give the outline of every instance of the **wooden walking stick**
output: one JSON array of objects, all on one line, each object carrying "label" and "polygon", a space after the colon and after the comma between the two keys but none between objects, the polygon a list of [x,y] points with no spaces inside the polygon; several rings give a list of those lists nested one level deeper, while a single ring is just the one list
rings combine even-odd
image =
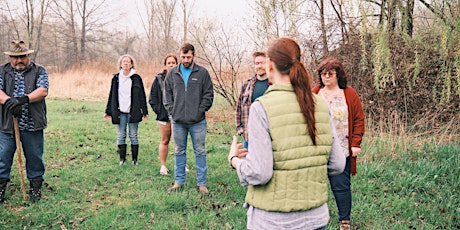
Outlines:
[{"label": "wooden walking stick", "polygon": [[21,151],[19,127],[18,123],[18,119],[14,116],[13,117],[13,121],[15,136],[17,152],[18,165],[19,169],[20,179],[21,187],[24,201],[27,201],[27,197],[25,188],[24,179],[24,175],[22,163],[22,156]]}]

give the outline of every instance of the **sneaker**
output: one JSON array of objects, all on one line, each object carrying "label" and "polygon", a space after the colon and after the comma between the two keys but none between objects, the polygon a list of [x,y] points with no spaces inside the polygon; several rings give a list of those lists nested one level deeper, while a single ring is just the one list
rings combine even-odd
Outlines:
[{"label": "sneaker", "polygon": [[119,163],[119,165],[124,165],[125,163],[124,159],[123,161],[122,159]]},{"label": "sneaker", "polygon": [[139,164],[138,163],[137,160],[133,161],[132,160],[132,164],[135,166]]},{"label": "sneaker", "polygon": [[168,194],[171,194],[172,192],[176,192],[180,190],[182,186],[181,184],[174,184],[172,187],[167,190]]},{"label": "sneaker", "polygon": [[197,186],[197,189],[200,194],[205,195],[209,194],[209,192],[206,186]]},{"label": "sneaker", "polygon": [[169,170],[165,167],[167,166],[162,165],[160,169],[160,174],[163,175],[168,175]]}]

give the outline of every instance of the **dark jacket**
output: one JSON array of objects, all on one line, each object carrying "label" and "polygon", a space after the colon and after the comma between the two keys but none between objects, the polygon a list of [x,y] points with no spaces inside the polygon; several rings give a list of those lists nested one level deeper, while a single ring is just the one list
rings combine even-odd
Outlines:
[{"label": "dark jacket", "polygon": [[[142,121],[143,116],[148,115],[146,100],[146,95],[144,89],[143,83],[141,78],[138,74],[134,74],[130,77],[132,81],[131,95],[131,99],[130,118],[129,123],[137,123]],[[106,108],[105,113],[111,117],[113,124],[120,124],[120,115],[118,95],[119,81],[119,73],[116,73],[112,79],[111,87]]]},{"label": "dark jacket", "polygon": [[165,74],[163,73],[159,73],[155,78],[155,79],[151,87],[151,89],[149,99],[149,103],[157,116],[156,119],[158,121],[162,121],[166,122],[170,121],[168,115],[167,111],[164,106],[163,103],[164,82],[165,78]]},{"label": "dark jacket", "polygon": [[[33,129],[28,129],[28,131],[36,131],[45,129],[47,127],[46,106],[45,99],[39,101],[28,104],[28,110],[31,117],[34,123]],[[46,72],[45,68],[41,66],[31,62],[31,66],[24,72],[25,86],[25,95],[29,94],[36,89],[36,83],[40,73]],[[14,70],[10,63],[0,66],[0,74],[2,75],[3,83],[3,90],[8,96],[12,96],[13,94],[15,83],[15,77]],[[11,112],[5,110],[4,105],[0,105],[0,132],[12,134],[13,132],[13,125]]]},{"label": "dark jacket", "polygon": [[204,67],[200,66],[195,63],[189,78],[187,88],[185,86],[182,74],[180,72],[180,65],[173,67],[167,74],[165,81],[165,89],[163,103],[166,109],[174,122],[186,124],[194,124],[205,119],[205,112],[211,108],[214,96],[212,80],[208,72]]}]

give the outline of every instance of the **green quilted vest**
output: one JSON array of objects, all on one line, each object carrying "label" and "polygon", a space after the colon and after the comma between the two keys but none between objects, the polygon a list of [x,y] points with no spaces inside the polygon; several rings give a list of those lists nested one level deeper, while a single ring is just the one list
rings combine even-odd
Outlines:
[{"label": "green quilted vest", "polygon": [[321,98],[314,94],[316,105],[315,115],[317,132],[317,145],[314,146],[307,131],[305,120],[300,110],[293,88],[290,84],[277,84],[270,87],[263,96],[258,99],[262,104],[267,114],[272,141],[274,158],[274,172],[270,181],[266,185],[249,186],[245,199],[247,203],[257,208],[269,211],[290,212],[308,210],[322,205],[328,201],[328,188],[327,165],[332,143],[332,135],[327,104]]}]

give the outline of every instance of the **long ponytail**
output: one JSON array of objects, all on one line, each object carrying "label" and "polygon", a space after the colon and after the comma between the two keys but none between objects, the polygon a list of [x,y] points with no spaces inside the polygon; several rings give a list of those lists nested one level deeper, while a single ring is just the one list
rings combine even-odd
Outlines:
[{"label": "long ponytail", "polygon": [[267,52],[267,56],[273,61],[276,67],[280,72],[282,74],[288,74],[303,116],[307,125],[307,131],[314,145],[316,145],[316,141],[317,133],[315,115],[315,103],[313,94],[311,90],[312,80],[311,76],[308,72],[305,67],[300,61],[301,54],[299,45],[293,40],[289,38],[284,37],[277,39],[272,43]]}]

